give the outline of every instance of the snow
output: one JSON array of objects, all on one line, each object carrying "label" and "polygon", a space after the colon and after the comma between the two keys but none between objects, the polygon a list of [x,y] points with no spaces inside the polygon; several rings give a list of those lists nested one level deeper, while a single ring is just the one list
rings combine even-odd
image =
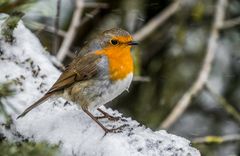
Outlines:
[{"label": "snow", "polygon": [[[15,42],[11,44],[5,42],[0,35],[0,83],[2,83],[14,80],[16,92],[14,96],[9,97],[3,100],[4,105],[13,118],[14,125],[9,131],[0,126],[0,132],[4,134],[9,140],[14,141],[23,139],[27,139],[38,142],[45,141],[51,144],[58,144],[60,147],[60,154],[65,156],[72,155],[80,156],[84,155],[89,156],[111,156],[115,155],[120,156],[139,156],[143,155],[178,156],[200,156],[199,151],[190,146],[190,141],[178,136],[170,134],[163,130],[155,132],[128,117],[122,117],[121,113],[103,107],[101,108],[114,116],[120,116],[123,118],[118,121],[109,121],[105,118],[100,121],[109,128],[117,127],[124,125],[121,133],[109,133],[104,136],[104,131],[80,109],[72,103],[66,105],[64,99],[55,99],[49,100],[32,111],[23,118],[16,120],[17,115],[44,94],[59,76],[60,72],[53,66],[49,55],[42,46],[38,39],[24,26],[22,22],[19,22],[18,26],[14,31]],[[22,134],[23,138],[17,138],[14,133]],[[3,21],[3,15],[0,15],[0,26]],[[16,112],[11,107],[14,107],[20,111]],[[97,111],[92,114],[100,115]]]}]

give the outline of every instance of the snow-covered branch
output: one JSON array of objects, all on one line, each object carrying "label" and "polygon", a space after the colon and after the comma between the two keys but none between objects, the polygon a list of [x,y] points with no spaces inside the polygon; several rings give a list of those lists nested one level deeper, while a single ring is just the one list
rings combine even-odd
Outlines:
[{"label": "snow-covered branch", "polygon": [[[0,82],[14,81],[16,93],[14,96],[8,97],[2,101],[8,112],[13,117],[13,124],[9,131],[0,126],[0,132],[4,134],[10,141],[16,141],[16,139],[28,139],[35,142],[46,141],[50,144],[58,144],[60,147],[60,155],[109,155],[122,155],[126,156],[139,155],[157,155],[168,156],[172,155],[181,156],[199,156],[200,154],[196,149],[190,146],[190,142],[184,138],[169,134],[163,130],[155,132],[148,128],[146,128],[130,118],[123,117],[118,121],[109,121],[104,119],[100,121],[108,127],[112,128],[117,126],[126,125],[120,133],[110,133],[104,136],[104,131],[94,122],[80,109],[72,103],[68,104],[62,99],[54,99],[46,102],[31,112],[22,119],[16,120],[18,113],[11,109],[7,104],[12,104],[17,110],[21,111],[42,96],[58,77],[60,73],[51,63],[49,54],[45,51],[37,38],[24,26],[21,21],[13,33],[15,40],[12,44],[8,44],[0,37]],[[115,116],[122,116],[121,113],[103,107],[104,110]],[[24,138],[16,138],[15,132],[19,133]],[[3,21],[0,21],[1,26]],[[96,115],[98,113],[92,112]]]}]

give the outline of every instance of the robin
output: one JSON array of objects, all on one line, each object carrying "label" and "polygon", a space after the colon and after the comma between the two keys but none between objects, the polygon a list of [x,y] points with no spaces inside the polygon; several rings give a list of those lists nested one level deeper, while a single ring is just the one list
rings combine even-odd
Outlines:
[{"label": "robin", "polygon": [[[117,120],[118,118],[112,116],[103,111],[99,107],[114,99],[124,91],[128,89],[132,81],[133,75],[133,60],[130,51],[132,46],[137,44],[128,32],[119,28],[113,28],[105,31],[89,42],[85,46],[80,52],[80,54],[73,59],[63,72],[58,79],[43,97],[27,108],[18,118],[25,116],[30,111],[44,102],[51,97],[62,97],[79,105],[85,113],[95,121],[105,132],[114,132],[118,129],[108,129],[98,120],[102,118],[107,118],[110,120]],[[96,117],[88,110],[92,110],[96,109],[101,112],[104,116]]]}]

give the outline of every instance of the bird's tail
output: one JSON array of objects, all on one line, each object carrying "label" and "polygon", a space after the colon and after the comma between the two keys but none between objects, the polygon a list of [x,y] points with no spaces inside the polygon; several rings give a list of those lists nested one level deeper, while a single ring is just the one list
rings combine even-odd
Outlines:
[{"label": "bird's tail", "polygon": [[46,94],[41,98],[33,104],[24,110],[24,112],[17,117],[17,119],[23,117],[30,111],[44,102],[53,94],[49,93],[47,94]]}]

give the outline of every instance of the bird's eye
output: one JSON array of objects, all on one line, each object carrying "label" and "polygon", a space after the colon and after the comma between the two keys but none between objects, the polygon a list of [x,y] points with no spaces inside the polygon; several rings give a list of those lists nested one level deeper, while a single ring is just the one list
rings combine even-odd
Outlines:
[{"label": "bird's eye", "polygon": [[119,42],[116,40],[112,40],[110,41],[112,45],[117,45]]}]

